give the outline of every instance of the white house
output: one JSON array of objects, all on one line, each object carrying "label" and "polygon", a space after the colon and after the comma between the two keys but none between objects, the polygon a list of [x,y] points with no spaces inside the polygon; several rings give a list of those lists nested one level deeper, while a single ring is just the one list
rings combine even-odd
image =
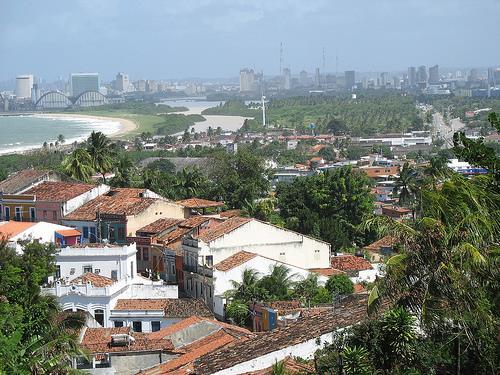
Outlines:
[{"label": "white house", "polygon": [[178,297],[177,285],[164,285],[162,281],[152,281],[137,274],[136,257],[136,249],[135,244],[124,246],[114,246],[98,244],[91,247],[65,247],[56,256],[56,278],[44,289],[44,293],[53,294],[58,298],[63,310],[68,311],[83,311],[93,317],[98,326],[107,327],[112,327],[111,310],[120,298],[134,299],[145,298],[149,299],[174,298]]},{"label": "white house", "polygon": [[330,268],[330,244],[296,232],[281,228],[265,222],[250,218],[233,217],[197,236],[183,239],[184,263],[188,268],[199,264],[211,267],[229,257],[242,250],[250,252],[301,268]]},{"label": "white house", "polygon": [[[284,265],[289,269],[293,281],[299,281],[308,277],[312,273],[303,268],[277,261],[257,254],[244,251],[239,252],[214,265],[212,269],[212,277],[207,277],[207,272],[202,270],[198,273],[185,273],[185,283],[184,288],[187,293],[194,297],[203,298],[213,311],[217,318],[224,319],[224,309],[226,302],[225,293],[233,288],[232,281],[241,282],[243,273],[247,269],[251,269],[257,272],[260,277],[270,274],[274,265]],[[327,277],[318,274],[319,285],[323,285],[327,281]]]}]

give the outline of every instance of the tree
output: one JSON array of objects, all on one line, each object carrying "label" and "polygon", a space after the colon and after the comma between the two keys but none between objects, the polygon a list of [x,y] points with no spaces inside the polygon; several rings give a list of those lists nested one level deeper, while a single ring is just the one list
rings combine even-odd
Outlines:
[{"label": "tree", "polygon": [[63,171],[73,178],[80,181],[87,182],[89,181],[94,172],[93,163],[92,158],[86,149],[81,148],[77,148],[70,154],[65,158],[61,164]]},{"label": "tree", "polygon": [[78,333],[85,323],[85,317],[79,314],[67,313],[62,313],[55,297],[41,294],[40,287],[44,279],[51,275],[55,271],[54,256],[55,250],[52,245],[43,245],[33,242],[26,245],[23,254],[18,254],[3,241],[0,244],[0,324],[1,328],[0,333],[0,373],[11,374],[62,374],[70,372],[70,359],[76,356],[85,356],[78,344]]},{"label": "tree", "polygon": [[226,315],[229,320],[242,327],[248,326],[249,314],[249,310],[247,306],[243,303],[234,301],[230,303],[226,308]]},{"label": "tree", "polygon": [[116,153],[114,149],[111,144],[110,140],[101,132],[97,132],[93,131],[89,137],[87,141],[87,150],[91,157],[92,161],[92,166],[95,171],[99,172],[102,176],[104,184],[106,182],[106,173],[112,171],[113,167],[114,160]]},{"label": "tree", "polygon": [[304,234],[310,235],[331,243],[334,250],[352,246],[352,242],[365,243],[365,234],[359,230],[358,225],[362,223],[363,218],[373,213],[373,198],[370,192],[371,181],[364,173],[352,170],[349,166],[308,177],[298,178],[289,184],[279,184],[276,191],[279,211],[285,222],[286,227]]},{"label": "tree", "polygon": [[242,280],[243,281],[239,282],[232,280],[231,281],[233,288],[228,294],[231,297],[238,301],[245,303],[262,300],[266,298],[266,291],[261,287],[260,282],[259,273],[252,269],[245,269],[242,274]]},{"label": "tree", "polygon": [[333,118],[327,123],[326,127],[328,131],[336,135],[346,134],[347,128],[346,123],[341,120],[337,118]]},{"label": "tree", "polygon": [[268,192],[270,185],[267,176],[267,170],[263,159],[246,149],[241,147],[236,154],[219,153],[214,156],[208,169],[208,176],[210,183],[210,188],[208,195],[213,199],[218,200],[222,200],[231,208],[243,208],[246,202],[252,202],[261,197],[265,196]]},{"label": "tree", "polygon": [[291,273],[289,268],[282,264],[276,264],[272,266],[270,274],[263,277],[260,281],[260,286],[266,290],[271,300],[287,300],[291,298],[291,291],[293,284],[293,279],[296,275]]},{"label": "tree", "polygon": [[134,165],[130,157],[126,154],[122,153],[118,158],[115,171],[115,176],[112,178],[111,183],[113,186],[124,187],[130,187],[132,180],[133,175]]},{"label": "tree", "polygon": [[183,134],[182,139],[182,143],[189,143],[191,140],[191,135],[187,129],[186,129]]},{"label": "tree", "polygon": [[65,139],[64,135],[60,134],[59,134],[57,138],[57,140],[59,144],[63,144],[65,143]]},{"label": "tree", "polygon": [[206,180],[198,168],[183,168],[183,170],[177,173],[177,183],[175,186],[177,193],[177,199],[184,199],[199,196],[201,191],[205,188]]},{"label": "tree", "polygon": [[306,301],[310,301],[317,296],[318,292],[318,275],[314,273],[310,273],[306,278],[296,283],[294,289],[294,296]]},{"label": "tree", "polygon": [[400,206],[408,206],[412,205],[415,201],[419,190],[418,181],[418,173],[416,169],[411,166],[408,162],[405,162],[402,168],[396,181],[394,186],[393,193],[399,197],[399,201],[398,202]]},{"label": "tree", "polygon": [[325,288],[329,291],[330,295],[348,295],[354,293],[354,286],[352,282],[348,276],[344,274],[340,274],[338,275],[334,275],[330,276],[325,285]]}]

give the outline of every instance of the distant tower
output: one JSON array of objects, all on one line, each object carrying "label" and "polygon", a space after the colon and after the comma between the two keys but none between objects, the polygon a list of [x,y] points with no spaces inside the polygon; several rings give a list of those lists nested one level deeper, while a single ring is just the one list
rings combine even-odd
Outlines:
[{"label": "distant tower", "polygon": [[263,127],[267,126],[266,125],[266,121],[265,108],[265,100],[266,98],[263,94],[262,96],[262,117]]},{"label": "distant tower", "polygon": [[322,57],[322,66],[323,72],[326,72],[326,62],[325,49],[323,46]]},{"label": "distant tower", "polygon": [[282,76],[283,72],[283,66],[284,62],[283,55],[283,44],[284,43],[280,42],[280,60],[279,75]]}]

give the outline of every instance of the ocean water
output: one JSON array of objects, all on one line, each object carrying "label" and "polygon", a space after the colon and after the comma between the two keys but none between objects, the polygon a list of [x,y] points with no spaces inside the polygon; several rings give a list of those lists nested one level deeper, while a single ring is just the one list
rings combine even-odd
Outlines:
[{"label": "ocean water", "polygon": [[25,151],[31,149],[42,147],[44,142],[50,143],[56,141],[59,134],[62,134],[65,138],[65,144],[73,143],[75,141],[81,141],[87,138],[93,130],[100,131],[108,135],[118,132],[122,126],[119,122],[111,120],[85,118],[76,116],[60,117],[46,115],[20,115],[18,116],[0,116],[0,154],[12,153]]}]

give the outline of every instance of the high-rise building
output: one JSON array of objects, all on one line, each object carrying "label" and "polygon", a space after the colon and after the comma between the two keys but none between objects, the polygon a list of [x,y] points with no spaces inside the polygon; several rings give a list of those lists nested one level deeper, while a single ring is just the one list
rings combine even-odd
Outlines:
[{"label": "high-rise building", "polygon": [[240,92],[249,92],[254,91],[255,85],[255,75],[253,69],[249,69],[245,68],[245,69],[240,70]]},{"label": "high-rise building", "polygon": [[316,68],[315,73],[315,85],[316,87],[320,87],[321,85],[321,80],[320,69],[318,68]]},{"label": "high-rise building", "polygon": [[410,88],[414,88],[416,85],[417,80],[416,75],[416,68],[414,67],[409,67],[408,70],[408,84]]},{"label": "high-rise building", "polygon": [[32,94],[32,90],[34,81],[33,75],[29,74],[27,75],[20,75],[16,77],[16,91],[15,91],[17,100],[18,99],[24,99],[31,98]]},{"label": "high-rise building", "polygon": [[416,77],[417,83],[421,84],[423,83],[427,83],[428,79],[427,70],[426,66],[423,65],[418,67],[417,73]]},{"label": "high-rise building", "polygon": [[439,67],[436,63],[436,65],[429,67],[429,83],[434,84],[438,83],[440,79],[439,74]]},{"label": "high-rise building", "polygon": [[307,72],[304,70],[302,70],[299,75],[299,82],[302,87],[305,87],[309,85],[309,80]]},{"label": "high-rise building", "polygon": [[284,68],[283,71],[283,88],[286,90],[290,90],[291,88],[291,70],[288,68]]},{"label": "high-rise building", "polygon": [[115,86],[116,90],[124,92],[126,92],[129,90],[130,82],[128,74],[126,74],[121,72],[116,75]]},{"label": "high-rise building", "polygon": [[382,72],[380,75],[380,85],[378,86],[385,88],[387,86],[388,80],[388,73],[386,72]]},{"label": "high-rise building", "polygon": [[473,82],[479,81],[479,71],[476,69],[471,69],[469,74],[468,81]]},{"label": "high-rise building", "polygon": [[98,73],[73,73],[70,78],[71,86],[71,94],[74,98],[87,91],[99,91],[99,77]]},{"label": "high-rise building", "polygon": [[158,85],[156,81],[154,80],[147,80],[146,83],[146,91],[150,93],[156,93],[158,90]]},{"label": "high-rise building", "polygon": [[144,80],[139,80],[135,82],[135,87],[136,91],[145,92],[146,90],[146,81]]},{"label": "high-rise building", "polygon": [[351,70],[352,71],[345,71],[345,88],[349,90],[353,89],[353,88],[355,85],[355,71]]},{"label": "high-rise building", "polygon": [[399,77],[393,77],[393,88],[395,89],[400,88],[400,83],[401,81]]}]

